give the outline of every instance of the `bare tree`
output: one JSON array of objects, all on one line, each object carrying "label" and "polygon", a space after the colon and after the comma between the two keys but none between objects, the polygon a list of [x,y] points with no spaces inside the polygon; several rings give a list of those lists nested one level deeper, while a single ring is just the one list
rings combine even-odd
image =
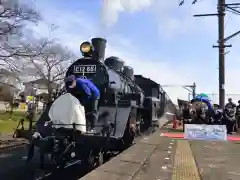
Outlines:
[{"label": "bare tree", "polygon": [[[40,78],[46,81],[48,90],[48,99],[49,101],[53,93],[53,90],[59,87],[60,87],[66,72],[69,66],[76,58],[76,56],[68,49],[55,41],[49,42],[48,40],[48,44],[46,44],[42,50],[42,52],[40,55],[33,57],[29,57],[29,61],[28,66],[24,67],[27,68],[28,75],[32,75],[36,77],[36,78]],[[30,68],[33,72],[29,73]]]},{"label": "bare tree", "polygon": [[4,66],[9,69],[14,70],[18,67],[18,63],[16,63],[16,58],[21,57],[32,56],[36,56],[41,48],[37,51],[33,52],[34,51],[29,51],[29,44],[22,42],[22,38],[24,34],[23,31],[24,27],[28,22],[37,23],[40,19],[40,14],[32,7],[28,3],[28,5],[21,3],[17,0],[0,0],[0,66]]}]

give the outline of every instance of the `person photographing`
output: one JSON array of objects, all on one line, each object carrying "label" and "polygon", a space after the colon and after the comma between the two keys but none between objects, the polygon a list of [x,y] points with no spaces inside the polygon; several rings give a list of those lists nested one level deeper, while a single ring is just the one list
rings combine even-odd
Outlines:
[{"label": "person photographing", "polygon": [[97,121],[98,117],[97,108],[98,110],[98,102],[100,98],[100,93],[98,89],[91,80],[86,79],[82,78],[78,78],[73,75],[71,75],[65,78],[65,80],[66,90],[78,99],[83,106],[85,107],[86,111],[86,112],[90,112],[91,117],[89,118],[91,123],[90,126],[91,129],[90,129],[93,133],[95,130],[95,125]]}]

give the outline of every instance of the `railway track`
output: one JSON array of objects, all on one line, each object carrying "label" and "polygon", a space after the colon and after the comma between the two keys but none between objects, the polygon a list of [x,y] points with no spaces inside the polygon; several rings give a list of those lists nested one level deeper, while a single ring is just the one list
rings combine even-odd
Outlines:
[{"label": "railway track", "polygon": [[0,146],[0,154],[3,153],[10,152],[15,149],[26,146],[28,143],[26,142],[18,142],[20,143],[15,143],[13,144]]}]

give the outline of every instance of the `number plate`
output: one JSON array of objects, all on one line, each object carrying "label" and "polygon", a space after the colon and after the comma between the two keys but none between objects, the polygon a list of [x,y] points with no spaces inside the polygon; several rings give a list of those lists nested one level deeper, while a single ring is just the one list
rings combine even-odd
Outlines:
[{"label": "number plate", "polygon": [[74,68],[74,73],[96,73],[96,65],[75,65]]}]

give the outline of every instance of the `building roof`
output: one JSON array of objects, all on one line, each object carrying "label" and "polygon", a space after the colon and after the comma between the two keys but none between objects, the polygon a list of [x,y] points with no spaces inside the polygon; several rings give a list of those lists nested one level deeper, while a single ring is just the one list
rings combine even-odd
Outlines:
[{"label": "building roof", "polygon": [[16,86],[5,83],[1,83],[0,81],[0,86],[1,88],[5,87],[3,88],[7,87],[17,89],[15,90],[19,91],[21,90],[17,87]]},{"label": "building roof", "polygon": [[[32,84],[44,84],[45,85],[49,83],[49,81],[48,80],[44,78],[41,78],[39,79],[27,82],[24,82],[23,85]],[[54,86],[55,89],[57,85],[57,83],[52,83],[51,82],[52,86]]]}]

